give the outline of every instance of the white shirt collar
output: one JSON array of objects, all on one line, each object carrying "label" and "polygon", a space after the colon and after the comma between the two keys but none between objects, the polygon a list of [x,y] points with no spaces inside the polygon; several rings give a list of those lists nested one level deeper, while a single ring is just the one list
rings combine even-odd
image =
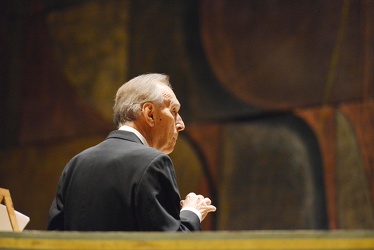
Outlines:
[{"label": "white shirt collar", "polygon": [[141,141],[144,145],[149,146],[146,140],[142,134],[134,128],[126,125],[124,125],[119,128],[119,130],[121,130],[131,132],[135,134]]}]

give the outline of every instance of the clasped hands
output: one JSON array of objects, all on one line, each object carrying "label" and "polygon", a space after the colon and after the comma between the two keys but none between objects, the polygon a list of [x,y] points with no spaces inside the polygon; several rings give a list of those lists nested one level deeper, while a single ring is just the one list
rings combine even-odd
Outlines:
[{"label": "clasped hands", "polygon": [[202,216],[202,220],[204,220],[208,213],[216,211],[216,207],[213,205],[211,205],[211,200],[208,198],[201,195],[198,195],[192,192],[187,195],[185,199],[180,201],[181,208],[186,207],[191,207],[196,209],[200,212]]}]

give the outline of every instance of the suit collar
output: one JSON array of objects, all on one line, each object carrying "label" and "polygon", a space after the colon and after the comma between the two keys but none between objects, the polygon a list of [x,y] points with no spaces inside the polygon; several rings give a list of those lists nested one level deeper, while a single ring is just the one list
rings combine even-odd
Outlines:
[{"label": "suit collar", "polygon": [[140,143],[142,144],[141,140],[133,133],[131,132],[120,130],[115,130],[111,132],[106,139],[110,139],[112,138],[126,140],[131,141],[136,143]]},{"label": "suit collar", "polygon": [[121,130],[131,132],[135,134],[141,141],[143,145],[149,146],[145,138],[144,137],[139,131],[132,127],[130,126],[125,125],[121,126],[118,130]]}]

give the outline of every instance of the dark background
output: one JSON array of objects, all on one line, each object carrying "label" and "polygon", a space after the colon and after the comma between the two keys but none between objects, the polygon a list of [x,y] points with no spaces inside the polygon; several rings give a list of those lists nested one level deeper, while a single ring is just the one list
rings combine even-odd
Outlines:
[{"label": "dark background", "polygon": [[48,212],[61,171],[69,159],[80,151],[101,141],[113,129],[112,110],[114,95],[119,86],[131,78],[142,73],[155,72],[168,74],[182,107],[181,114],[187,126],[172,154],[182,198],[191,190],[211,197],[218,210],[204,221],[204,230],[361,229],[374,229],[374,77],[374,0],[315,0],[311,1],[283,0],[162,0],[158,1],[144,0],[15,0],[1,2],[0,10],[0,187],[10,189],[15,209],[31,217],[28,230],[43,230],[46,226]]}]

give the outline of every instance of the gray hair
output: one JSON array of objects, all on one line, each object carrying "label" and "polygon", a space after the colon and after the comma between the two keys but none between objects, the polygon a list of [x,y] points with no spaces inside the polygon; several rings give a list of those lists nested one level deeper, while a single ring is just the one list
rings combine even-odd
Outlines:
[{"label": "gray hair", "polygon": [[130,80],[121,86],[118,90],[116,94],[115,101],[113,108],[113,122],[118,128],[126,122],[129,121],[133,121],[137,119],[141,111],[142,105],[147,102],[151,102],[159,106],[164,100],[159,85],[165,85],[171,88],[171,85],[169,81],[169,76],[163,74],[151,73],[149,74],[140,75]]}]

